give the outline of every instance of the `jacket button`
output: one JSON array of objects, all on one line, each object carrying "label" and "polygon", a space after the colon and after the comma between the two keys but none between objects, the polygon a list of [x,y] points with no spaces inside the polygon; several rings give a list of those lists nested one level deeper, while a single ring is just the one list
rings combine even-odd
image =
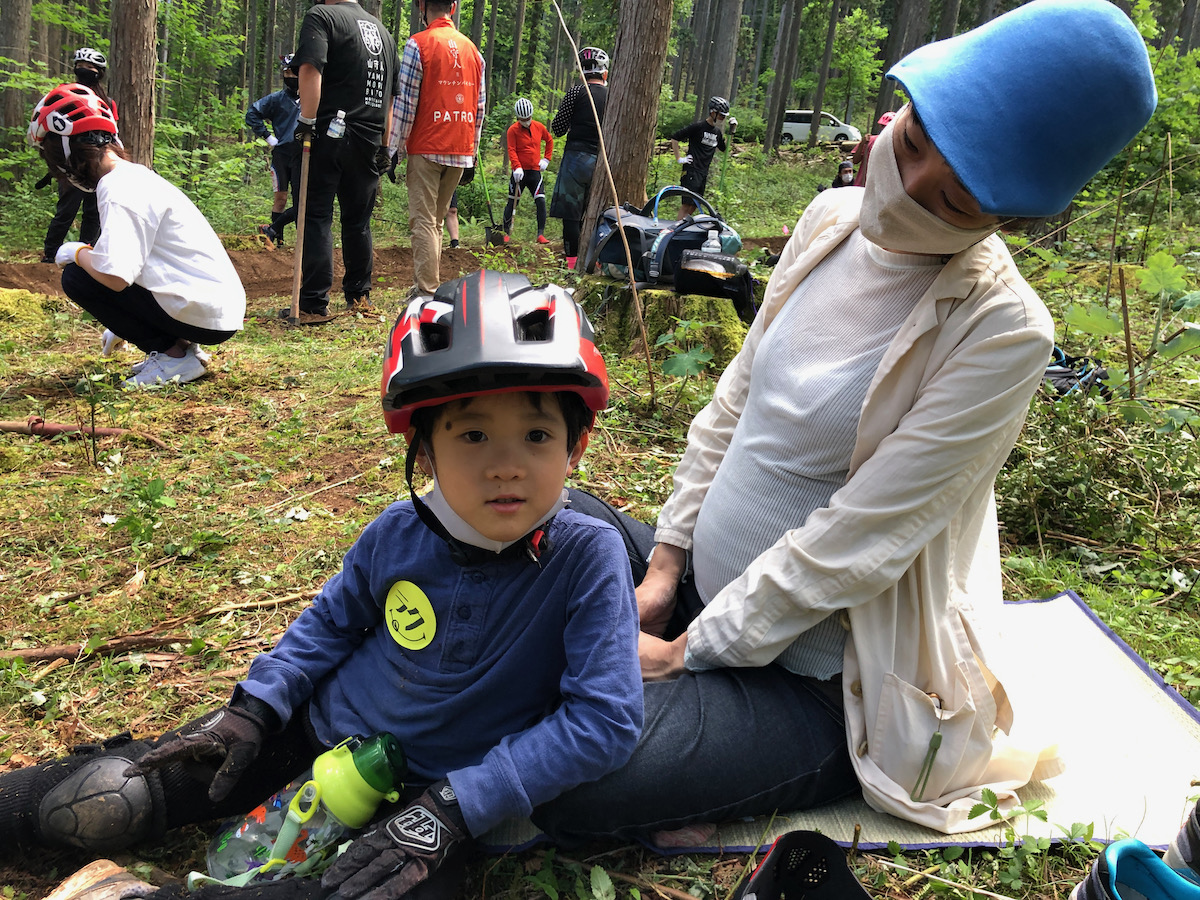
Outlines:
[{"label": "jacket button", "polygon": [[865,740],[860,743],[856,751],[857,756],[861,758],[867,755],[868,749],[868,742]]},{"label": "jacket button", "polygon": [[853,696],[860,698],[863,696],[861,681],[855,679],[850,686],[850,691]]}]

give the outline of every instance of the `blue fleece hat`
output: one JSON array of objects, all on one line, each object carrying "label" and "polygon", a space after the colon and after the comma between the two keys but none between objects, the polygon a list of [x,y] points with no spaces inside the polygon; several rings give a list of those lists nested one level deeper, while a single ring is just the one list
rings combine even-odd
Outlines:
[{"label": "blue fleece hat", "polygon": [[1156,107],[1157,95],[1145,44],[1129,18],[1108,0],[1034,0],[969,32],[916,49],[887,72],[905,89],[931,141],[988,215],[1026,217],[1050,216],[1063,212],[1077,192],[1145,126]]}]

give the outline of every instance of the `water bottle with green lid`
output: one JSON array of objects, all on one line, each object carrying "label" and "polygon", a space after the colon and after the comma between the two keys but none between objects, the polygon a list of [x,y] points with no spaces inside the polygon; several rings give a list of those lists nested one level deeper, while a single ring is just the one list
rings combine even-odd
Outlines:
[{"label": "water bottle with green lid", "polygon": [[187,881],[194,888],[213,881],[238,887],[254,881],[274,881],[284,876],[317,875],[332,863],[339,845],[356,829],[367,826],[382,800],[396,801],[407,766],[403,752],[392,734],[380,733],[369,738],[351,737],[316,758],[311,770],[266,800],[243,818],[225,821],[208,847],[207,858],[208,876],[193,872]]}]

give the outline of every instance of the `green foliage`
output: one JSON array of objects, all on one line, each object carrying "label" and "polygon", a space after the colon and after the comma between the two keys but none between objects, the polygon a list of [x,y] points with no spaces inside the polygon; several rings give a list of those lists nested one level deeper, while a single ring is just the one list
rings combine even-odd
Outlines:
[{"label": "green foliage", "polygon": [[[849,115],[850,111],[861,108],[867,110],[867,98],[878,83],[882,65],[878,50],[887,33],[887,28],[861,8],[855,8],[838,23],[831,66],[833,73],[826,87],[826,109],[840,110],[839,115]],[[869,133],[869,128],[861,128],[864,134]]]}]

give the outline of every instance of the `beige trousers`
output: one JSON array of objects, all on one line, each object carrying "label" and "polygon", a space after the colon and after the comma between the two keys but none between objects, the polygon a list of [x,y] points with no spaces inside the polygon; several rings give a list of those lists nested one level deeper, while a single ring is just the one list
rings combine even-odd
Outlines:
[{"label": "beige trousers", "polygon": [[432,294],[440,284],[440,259],[442,223],[448,212],[452,195],[460,180],[464,169],[435,163],[420,155],[409,155],[406,164],[406,177],[415,284],[419,292]]}]

